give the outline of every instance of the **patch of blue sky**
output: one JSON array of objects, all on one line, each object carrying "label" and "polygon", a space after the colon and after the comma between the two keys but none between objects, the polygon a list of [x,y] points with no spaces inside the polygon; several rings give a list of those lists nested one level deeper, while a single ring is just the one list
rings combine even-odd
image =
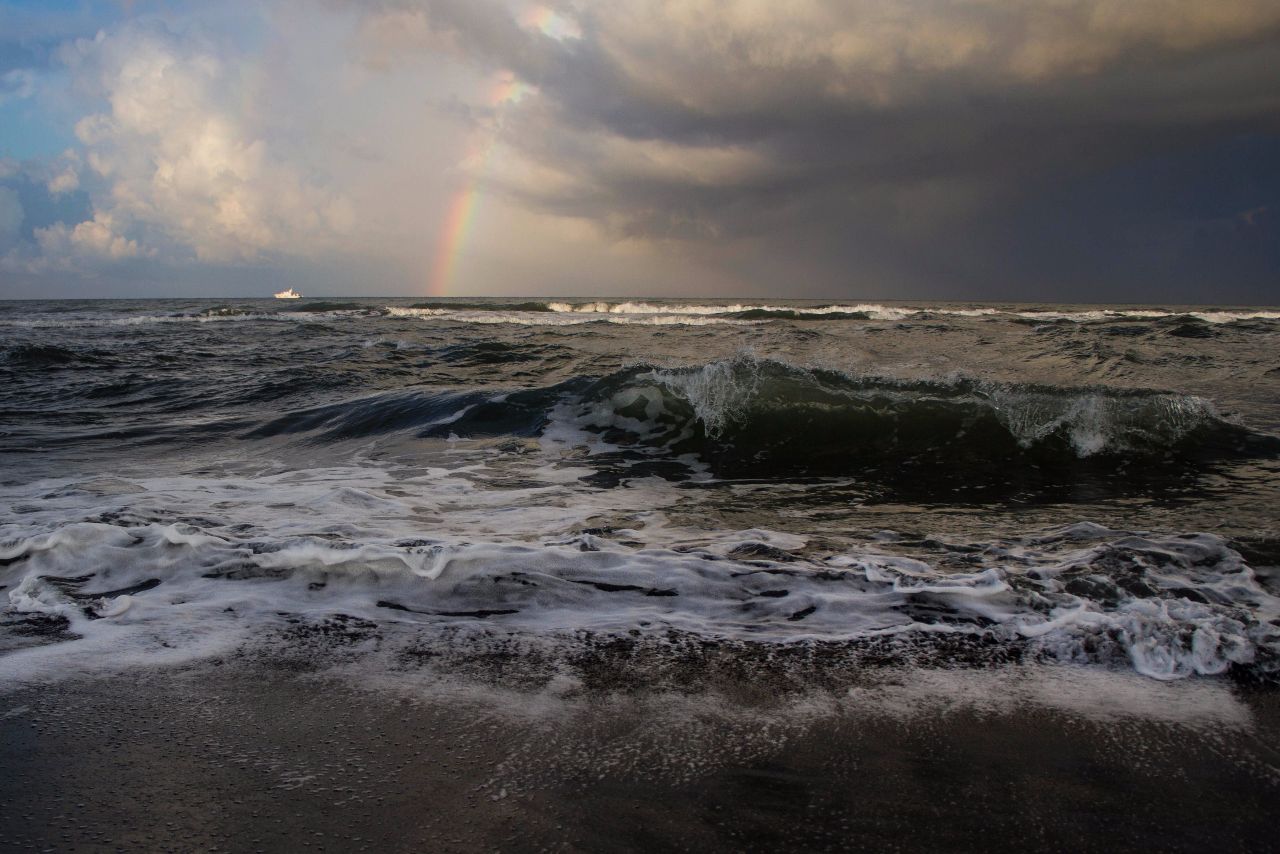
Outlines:
[{"label": "patch of blue sky", "polygon": [[85,104],[82,93],[72,93],[68,71],[57,58],[58,47],[79,38],[89,38],[131,20],[141,19],[173,33],[196,29],[220,41],[252,50],[264,43],[268,27],[259,6],[232,4],[228,7],[142,0],[126,4],[113,0],[0,0],[0,157],[22,160],[45,159],[79,146],[74,130],[77,120],[106,105]]},{"label": "patch of blue sky", "polygon": [[87,2],[83,0],[0,0],[0,42],[19,45],[35,53],[41,53],[42,47],[55,45],[68,39],[93,36],[97,31],[129,16],[120,2]]},{"label": "patch of blue sky", "polygon": [[0,104],[0,157],[22,160],[43,158],[56,155],[78,144],[75,136],[73,123],[63,117],[48,111],[34,98],[19,98]]}]

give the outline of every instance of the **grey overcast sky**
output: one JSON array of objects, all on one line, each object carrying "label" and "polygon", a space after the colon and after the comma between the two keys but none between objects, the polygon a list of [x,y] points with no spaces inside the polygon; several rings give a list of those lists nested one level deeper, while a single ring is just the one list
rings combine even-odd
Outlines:
[{"label": "grey overcast sky", "polygon": [[543,3],[472,0],[42,3],[0,3],[0,297],[263,295],[288,284],[314,295],[668,295],[1231,303],[1280,303],[1280,3],[1275,0],[577,0]]}]

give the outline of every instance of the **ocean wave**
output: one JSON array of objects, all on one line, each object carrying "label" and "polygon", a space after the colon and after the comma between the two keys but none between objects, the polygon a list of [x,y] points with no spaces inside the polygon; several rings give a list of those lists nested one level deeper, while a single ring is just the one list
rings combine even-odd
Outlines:
[{"label": "ocean wave", "polygon": [[137,315],[118,316],[114,315],[84,316],[60,318],[35,318],[16,320],[0,320],[0,326],[37,329],[58,328],[126,327],[181,323],[210,323],[279,321],[292,319],[284,315],[271,313],[236,313],[222,314]]},{"label": "ocean wave", "polygon": [[257,438],[304,433],[318,439],[331,441],[362,438],[408,429],[420,430],[423,435],[433,435],[446,428],[451,432],[455,424],[469,436],[514,435],[535,435],[547,421],[547,407],[555,393],[553,389],[494,396],[483,391],[391,392],[347,402],[304,409],[278,417],[247,432],[245,438]]},{"label": "ocean wave", "polygon": [[378,316],[385,313],[385,309],[351,302],[317,301],[288,306],[284,311],[291,314],[322,314],[336,316]]},{"label": "ocean wave", "polygon": [[388,315],[395,317],[412,317],[475,324],[501,324],[558,327],[598,323],[650,326],[677,325],[745,325],[754,321],[715,314],[677,311],[630,314],[604,313],[562,313],[553,309],[512,307],[494,305],[481,308],[456,309],[443,307],[387,307]]},{"label": "ocean wave", "polygon": [[791,309],[769,308],[749,308],[730,315],[736,319],[749,320],[831,321],[846,320],[864,320],[881,319],[869,311],[807,311]]},{"label": "ocean wave", "polygon": [[832,319],[860,319],[897,320],[921,314],[935,314],[974,317],[986,316],[998,313],[996,308],[916,308],[889,306],[876,303],[838,304],[814,306],[791,306],[762,303],[696,304],[652,303],[641,301],[606,302],[597,301],[584,303],[552,302],[547,304],[550,310],[558,313],[624,315],[667,314],[710,315],[731,315],[743,317],[756,317]]},{"label": "ocean wave", "polygon": [[0,364],[11,368],[24,370],[75,367],[96,367],[111,362],[102,352],[73,349],[44,344],[24,344],[7,348],[0,352]]},{"label": "ocean wave", "polygon": [[199,312],[164,314],[130,314],[112,313],[74,314],[58,317],[38,317],[14,319],[0,319],[0,327],[27,328],[35,329],[56,328],[131,327],[171,324],[183,324],[277,322],[310,322],[322,317],[334,319],[383,316],[389,312],[381,308],[351,303],[320,303],[281,311],[265,311],[233,307],[218,307]]},{"label": "ocean wave", "polygon": [[572,359],[572,351],[568,348],[552,345],[538,345],[529,343],[513,344],[496,341],[480,341],[447,346],[430,352],[430,358],[458,367],[475,367],[536,362],[543,366]]},{"label": "ocean wave", "polygon": [[[388,306],[387,311],[394,316],[436,317],[479,323],[527,323],[533,325],[567,325],[599,321],[626,324],[692,324],[737,321],[797,320],[900,320],[922,315],[947,315],[961,317],[984,317],[1000,313],[996,308],[910,308],[861,303],[811,306],[788,306],[763,303],[699,304],[671,302],[622,301],[566,302],[560,301],[542,302],[480,303],[446,302],[422,303],[409,307]],[[549,313],[555,317],[536,316]]]},{"label": "ocean wave", "polygon": [[502,302],[478,302],[444,301],[417,303],[407,308],[414,310],[424,310],[431,312],[482,311],[499,311],[548,312],[553,310],[547,303],[536,301],[526,301],[510,303]]},{"label": "ocean wave", "polygon": [[698,454],[721,472],[781,470],[817,474],[849,473],[892,462],[953,470],[1055,464],[1071,467],[1086,459],[1151,459],[1276,455],[1280,439],[1252,432],[1222,417],[1210,401],[1191,396],[1149,391],[1008,384],[959,379],[947,382],[860,378],[829,370],[804,368],[777,361],[744,357],[685,368],[634,368],[603,379],[560,412],[560,417],[615,444],[648,444]]},{"label": "ocean wave", "polygon": [[1268,310],[1193,310],[1173,311],[1146,308],[1140,309],[1095,309],[1070,311],[1042,310],[1010,312],[1013,317],[1036,322],[1046,322],[1061,321],[1081,323],[1122,319],[1138,321],[1156,321],[1172,319],[1200,321],[1213,324],[1225,324],[1253,320],[1280,320],[1280,311]]},{"label": "ocean wave", "polygon": [[1182,331],[1169,334],[1195,337],[1197,324],[1216,326],[1262,323],[1266,329],[1271,321],[1280,320],[1280,311],[1261,309],[1075,309],[907,305],[861,302],[801,305],[760,302],[709,303],[635,300],[578,302],[525,300],[483,302],[442,300],[402,305],[384,305],[346,301],[311,301],[298,305],[276,306],[269,310],[254,306],[222,305],[200,311],[165,314],[106,311],[73,311],[55,316],[0,318],[0,327],[25,328],[88,328],[106,326],[141,326],[176,323],[263,322],[305,321],[319,317],[334,320],[384,317],[433,319],[475,324],[508,324],[538,326],[563,326],[597,322],[637,325],[685,325],[740,324],[780,321],[804,322],[915,321],[946,318],[1006,321],[1037,326],[1047,324],[1089,324],[1115,321],[1183,324]]},{"label": "ocean wave", "polygon": [[411,429],[424,438],[536,437],[562,447],[586,446],[676,458],[691,454],[722,475],[841,475],[873,472],[905,477],[911,469],[985,478],[1049,469],[1061,472],[1115,471],[1118,463],[1210,462],[1214,460],[1280,455],[1280,438],[1252,431],[1222,416],[1210,401],[1192,396],[1155,391],[997,383],[965,379],[908,381],[851,375],[743,356],[690,367],[635,366],[599,378],[578,377],[550,386],[499,393],[480,391],[402,391],[288,413],[250,431],[249,437],[295,434],[336,441]]},{"label": "ocean wave", "polygon": [[420,303],[410,307],[387,306],[390,316],[436,318],[473,323],[499,323],[556,326],[598,321],[626,324],[702,324],[722,322],[813,321],[905,321],[938,318],[1003,319],[1032,324],[1056,323],[1081,324],[1109,321],[1175,321],[1216,325],[1280,319],[1279,311],[1245,310],[1086,309],[1072,310],[937,306],[903,306],[878,303],[838,303],[819,305],[781,305],[762,302],[708,303],[625,301],[533,301],[481,303],[445,302]]},{"label": "ocean wave", "polygon": [[386,310],[392,316],[428,317],[472,323],[500,323],[542,326],[559,326],[593,322],[645,325],[699,325],[734,322],[803,321],[907,321],[943,318],[1008,320],[1035,325],[1048,323],[1085,324],[1109,321],[1206,323],[1214,326],[1280,319],[1280,312],[1263,310],[1169,311],[1159,309],[1058,311],[1048,309],[1022,311],[989,307],[972,308],[891,306],[875,303],[862,303],[804,306],[747,303],[711,304],[624,302],[553,303],[526,302],[506,304],[429,303],[407,308],[390,306]]},{"label": "ocean wave", "polygon": [[982,318],[1004,316],[1036,321],[1057,321],[1086,322],[1110,320],[1135,320],[1192,319],[1214,324],[1221,324],[1252,320],[1280,320],[1280,311],[1248,309],[1170,310],[1160,308],[1055,310],[1051,309],[1018,310],[1014,308],[886,305],[881,303],[841,303],[813,306],[781,305],[765,303],[693,304],[636,301],[594,302],[548,302],[545,307],[554,312],[576,314],[639,315],[650,314],[730,315],[746,318],[802,319],[901,320],[928,316]]},{"label": "ocean wave", "polygon": [[875,549],[807,558],[745,540],[734,548],[706,552],[634,547],[589,535],[541,544],[414,539],[353,541],[295,535],[273,540],[243,538],[186,524],[119,525],[81,522],[11,537],[0,545],[0,577],[7,586],[7,615],[39,616],[65,625],[64,637],[105,644],[113,653],[132,644],[163,654],[188,645],[196,656],[211,649],[210,634],[242,641],[296,614],[340,616],[382,626],[448,627],[473,623],[541,636],[575,637],[584,632],[622,637],[680,632],[704,639],[774,645],[802,642],[881,643],[888,639],[907,644],[924,660],[934,646],[952,653],[958,637],[1001,651],[994,659],[1032,658],[1098,664],[1125,663],[1144,675],[1163,680],[1236,671],[1269,678],[1277,672],[1280,601],[1259,585],[1250,566],[1223,540],[1207,533],[1160,537],[1111,532],[1095,527],[986,547],[971,572],[944,571],[924,561]]}]

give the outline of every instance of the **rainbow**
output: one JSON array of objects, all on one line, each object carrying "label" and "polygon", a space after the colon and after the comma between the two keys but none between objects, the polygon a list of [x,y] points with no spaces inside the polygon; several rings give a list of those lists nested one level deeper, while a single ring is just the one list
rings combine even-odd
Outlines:
[{"label": "rainbow", "polygon": [[474,181],[469,182],[454,193],[450,200],[436,250],[434,264],[428,287],[428,296],[446,296],[468,235],[474,222],[479,194]]},{"label": "rainbow", "polygon": [[[479,177],[486,169],[495,147],[496,134],[487,129],[478,132],[463,161],[467,166],[468,176],[461,187],[450,196],[437,244],[427,290],[428,296],[446,297],[453,284],[469,235],[474,229],[481,193]],[[496,109],[507,103],[515,102],[533,90],[510,71],[497,74],[485,98],[486,106]],[[575,31],[570,22],[545,7],[535,7],[524,18],[523,25],[555,38],[572,37]]]},{"label": "rainbow", "polygon": [[[446,296],[455,276],[459,261],[474,225],[481,192],[477,176],[483,174],[495,147],[495,134],[486,131],[473,142],[463,160],[467,164],[469,176],[462,186],[450,197],[434,257],[434,263],[428,286],[428,296]],[[530,87],[507,71],[497,76],[485,100],[487,106],[494,108],[518,100],[530,91]]]}]

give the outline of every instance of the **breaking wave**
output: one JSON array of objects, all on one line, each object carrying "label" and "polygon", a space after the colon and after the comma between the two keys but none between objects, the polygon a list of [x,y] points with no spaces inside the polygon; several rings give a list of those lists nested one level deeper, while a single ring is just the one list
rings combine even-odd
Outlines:
[{"label": "breaking wave", "polygon": [[627,325],[703,325],[819,321],[915,321],[937,319],[997,320],[1035,326],[1048,324],[1085,325],[1108,322],[1171,324],[1175,336],[1209,335],[1201,325],[1270,328],[1280,317],[1280,311],[1265,309],[1196,309],[1034,308],[1018,306],[913,305],[864,302],[817,304],[779,304],[767,302],[689,302],[630,300],[607,301],[545,301],[524,299],[475,301],[445,299],[404,305],[365,300],[312,300],[282,306],[261,299],[253,304],[228,304],[164,314],[121,307],[117,309],[72,310],[53,316],[0,317],[0,327],[29,328],[81,328],[193,323],[302,321],[322,317],[333,321],[375,318],[436,320],[475,324],[507,324],[537,326],[566,326],[597,322]]},{"label": "breaking wave", "polygon": [[628,313],[560,312],[543,304],[525,304],[514,305],[453,306],[388,307],[390,316],[433,319],[476,324],[505,324],[531,326],[575,326],[592,323],[646,326],[681,325],[736,325],[754,322],[728,314],[675,311]]},{"label": "breaking wave", "polygon": [[1223,418],[1208,400],[1179,394],[1099,388],[1080,389],[974,381],[910,381],[854,377],[835,371],[804,368],[777,361],[743,357],[689,368],[637,368],[601,380],[574,413],[578,424],[616,438],[634,436],[636,440],[696,451],[724,468],[781,466],[789,470],[828,473],[892,461],[941,464],[998,465],[1014,461],[1071,464],[1090,457],[1224,456],[1276,452],[1280,439],[1256,434]]},{"label": "breaking wave", "polygon": [[1087,309],[1067,310],[982,307],[888,305],[880,303],[839,303],[820,305],[781,305],[765,303],[688,303],[632,301],[541,302],[537,301],[487,302],[442,301],[385,307],[391,317],[410,317],[482,324],[514,324],[538,326],[567,326],[593,322],[639,325],[696,325],[782,321],[901,321],[958,318],[1004,320],[1033,325],[1058,323],[1075,325],[1118,321],[1192,324],[1183,330],[1193,330],[1195,324],[1221,325],[1258,321],[1280,320],[1280,311],[1244,310]]},{"label": "breaking wave", "polygon": [[599,378],[580,377],[552,386],[498,394],[477,391],[397,392],[287,414],[253,430],[253,437],[308,432],[326,439],[349,439],[411,428],[424,438],[473,438],[510,435],[674,455],[694,454],[720,473],[850,474],[889,464],[965,470],[1007,470],[1010,465],[1075,467],[1083,460],[1200,460],[1280,454],[1280,438],[1254,432],[1225,418],[1204,398],[1153,391],[1009,384],[962,379],[908,381],[862,377],[745,356],[691,367],[671,368],[636,366]]}]

